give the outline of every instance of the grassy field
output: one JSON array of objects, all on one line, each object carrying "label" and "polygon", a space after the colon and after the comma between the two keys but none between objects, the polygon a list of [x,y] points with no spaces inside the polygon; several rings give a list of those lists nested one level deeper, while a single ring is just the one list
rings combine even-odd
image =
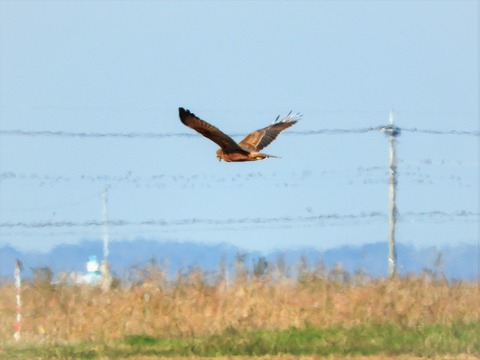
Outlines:
[{"label": "grassy field", "polygon": [[54,285],[38,280],[25,284],[22,293],[23,309],[22,340],[14,344],[12,337],[15,318],[15,288],[8,284],[0,287],[0,359],[144,359],[158,357],[232,357],[275,356],[283,359],[302,356],[309,358],[362,356],[405,358],[416,357],[475,359],[480,354],[479,283],[448,282],[437,276],[428,275],[376,280],[360,274],[328,273],[320,269],[302,269],[298,278],[293,279],[274,271],[264,272],[260,275],[240,269],[236,278],[227,284],[221,273],[207,276],[197,269],[168,282],[162,269],[153,266],[142,271],[133,285],[115,287],[107,291],[94,287],[60,284]]},{"label": "grassy field", "polygon": [[17,359],[39,358],[50,359],[90,359],[101,358],[116,359],[150,357],[173,357],[177,356],[190,357],[233,357],[286,356],[315,356],[319,357],[346,356],[382,356],[397,357],[406,355],[420,357],[456,356],[465,357],[470,354],[472,358],[480,353],[480,345],[479,340],[480,326],[477,322],[472,324],[432,325],[421,326],[414,329],[393,325],[377,324],[359,325],[347,328],[340,326],[323,329],[306,327],[302,329],[238,331],[234,329],[227,329],[221,333],[206,336],[182,338],[158,338],[141,335],[130,335],[121,340],[98,343],[80,343],[68,345],[50,344],[22,344],[8,347],[0,354],[0,358]]},{"label": "grassy field", "polygon": [[480,352],[480,343],[478,339],[480,332],[479,322],[470,324],[428,325],[412,328],[391,325],[377,324],[359,325],[347,328],[340,326],[323,329],[306,327],[302,329],[238,331],[234,329],[227,329],[223,332],[206,336],[182,338],[158,338],[141,335],[131,335],[119,340],[102,343],[84,342],[73,344],[18,344],[7,346],[0,354],[0,359],[131,359],[164,357],[242,357],[246,358],[272,356],[280,358],[308,356],[320,358],[375,357],[401,358],[406,356],[428,358],[475,358]]}]

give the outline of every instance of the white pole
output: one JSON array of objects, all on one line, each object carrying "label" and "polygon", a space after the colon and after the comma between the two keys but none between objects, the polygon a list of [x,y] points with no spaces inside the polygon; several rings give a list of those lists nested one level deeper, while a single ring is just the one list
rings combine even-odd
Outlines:
[{"label": "white pole", "polygon": [[389,267],[389,276],[392,277],[396,274],[396,248],[395,243],[396,211],[396,185],[397,181],[396,176],[396,164],[395,141],[395,137],[399,134],[394,124],[394,112],[390,110],[389,120],[390,124],[389,128],[390,138],[390,153],[389,176],[389,251],[388,263]]},{"label": "white pole", "polygon": [[108,260],[109,252],[109,229],[108,206],[108,187],[106,187],[102,193],[103,215],[103,259],[101,263],[101,271],[102,279],[101,286],[104,291],[106,291],[110,288],[112,279],[110,275],[109,268]]},{"label": "white pole", "polygon": [[21,310],[21,276],[22,266],[21,262],[17,258],[16,262],[14,274],[15,283],[16,291],[16,312],[15,331],[13,336],[16,342],[20,341],[21,336],[21,321],[22,317]]}]

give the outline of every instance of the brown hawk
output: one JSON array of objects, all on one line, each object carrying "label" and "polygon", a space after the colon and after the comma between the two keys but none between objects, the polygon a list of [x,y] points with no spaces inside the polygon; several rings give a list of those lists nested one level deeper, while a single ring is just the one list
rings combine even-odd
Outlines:
[{"label": "brown hawk", "polygon": [[248,134],[243,140],[238,143],[231,138],[216,127],[202,120],[188,110],[179,107],[179,115],[182,123],[200,133],[220,146],[216,153],[219,160],[223,160],[227,162],[256,161],[271,157],[276,158],[274,156],[258,152],[270,144],[284,130],[293,125],[300,119],[302,115],[289,113],[285,118],[279,120],[279,115],[271,125]]}]

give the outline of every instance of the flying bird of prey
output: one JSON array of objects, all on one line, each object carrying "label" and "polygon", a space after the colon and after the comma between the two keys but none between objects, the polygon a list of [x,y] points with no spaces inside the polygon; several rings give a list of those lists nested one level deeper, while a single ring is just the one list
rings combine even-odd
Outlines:
[{"label": "flying bird of prey", "polygon": [[182,123],[200,133],[220,146],[216,153],[218,159],[228,162],[254,161],[272,157],[277,157],[259,152],[264,148],[270,144],[284,130],[295,124],[303,115],[290,113],[284,118],[279,120],[279,115],[271,125],[248,134],[243,140],[238,143],[231,138],[216,127],[199,118],[188,110],[179,107],[179,115]]}]

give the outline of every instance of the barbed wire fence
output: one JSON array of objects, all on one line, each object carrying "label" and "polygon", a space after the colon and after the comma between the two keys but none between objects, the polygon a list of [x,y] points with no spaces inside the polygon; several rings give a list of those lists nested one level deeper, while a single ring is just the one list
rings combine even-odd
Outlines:
[{"label": "barbed wire fence", "polygon": [[[363,212],[352,214],[333,213],[307,216],[259,217],[229,218],[222,219],[214,218],[152,219],[133,221],[126,219],[108,219],[108,226],[118,227],[131,226],[145,226],[171,228],[205,226],[216,228],[242,229],[246,227],[271,226],[280,226],[284,228],[304,226],[317,226],[322,224],[341,225],[351,222],[389,219],[390,224],[389,235],[389,273],[392,277],[396,272],[395,233],[395,222],[408,219],[442,221],[459,221],[478,222],[480,213],[462,209],[449,212],[441,211],[397,212],[395,190],[397,183],[396,175],[397,165],[395,150],[395,138],[403,133],[415,133],[426,135],[480,137],[480,131],[448,130],[405,128],[396,126],[393,121],[393,113],[391,113],[390,125],[347,129],[336,128],[285,132],[286,136],[306,136],[360,134],[374,132],[382,132],[390,137],[390,166],[358,167],[358,174],[368,174],[382,172],[389,175],[388,179],[384,178],[367,180],[389,184],[390,190],[390,207],[388,212]],[[0,130],[0,136],[21,137],[49,137],[90,139],[94,138],[137,139],[192,138],[202,136],[196,133],[170,132],[161,133],[151,132],[83,132],[13,129],[15,130]],[[194,186],[205,174],[178,175],[170,174],[154,174],[148,177],[135,175],[128,171],[125,175],[115,176],[107,174],[89,175],[78,175],[75,179],[104,185],[106,183],[127,183],[149,187],[163,187],[172,181],[183,186]],[[65,229],[105,227],[105,221],[87,220],[85,221],[72,221],[0,222],[0,229]],[[69,183],[74,177],[62,175],[31,173],[20,173],[9,171],[0,171],[0,182],[29,180],[52,184]],[[275,178],[275,174],[250,173],[245,175],[245,180],[255,181]],[[423,176],[415,173],[404,173],[408,176]],[[225,182],[224,178],[212,178],[218,182]],[[236,137],[248,135],[241,133],[230,135]],[[448,161],[440,160],[439,165],[449,164]],[[300,179],[306,174],[298,173],[296,178]],[[432,164],[431,159],[426,159],[424,164]]]}]

